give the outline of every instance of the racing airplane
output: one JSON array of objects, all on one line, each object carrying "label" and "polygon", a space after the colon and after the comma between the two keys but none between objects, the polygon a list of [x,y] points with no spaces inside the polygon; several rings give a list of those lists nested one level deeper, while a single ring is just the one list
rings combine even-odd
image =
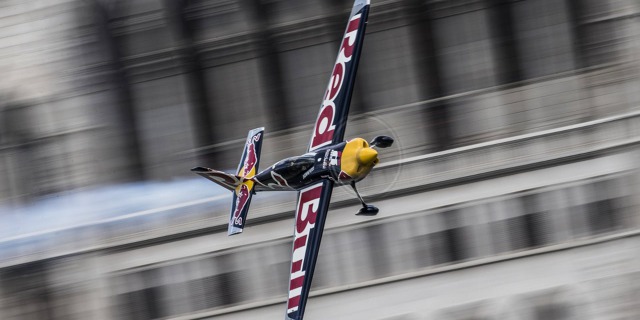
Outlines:
[{"label": "racing airplane", "polygon": [[227,235],[242,233],[252,195],[261,191],[299,191],[296,211],[286,319],[302,320],[305,308],[332,192],[333,186],[351,185],[362,205],[357,215],[376,215],[379,209],[366,203],[356,189],[356,183],[365,178],[379,161],[377,149],[391,146],[394,140],[387,136],[377,136],[369,144],[365,139],[359,138],[343,141],[358,63],[362,48],[371,0],[355,0],[323,101],[315,123],[307,153],[282,160],[258,173],[264,128],[253,129],[249,132],[236,174],[231,174],[203,167],[195,167],[192,171],[232,191],[233,198]]}]

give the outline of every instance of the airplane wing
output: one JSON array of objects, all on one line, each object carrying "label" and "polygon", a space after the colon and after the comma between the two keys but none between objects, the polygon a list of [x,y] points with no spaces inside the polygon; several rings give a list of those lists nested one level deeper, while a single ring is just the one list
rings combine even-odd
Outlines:
[{"label": "airplane wing", "polygon": [[320,110],[316,121],[308,150],[313,151],[327,145],[340,142],[344,139],[344,135],[355,78],[363,43],[370,4],[370,0],[355,0],[338,54]]},{"label": "airplane wing", "polygon": [[300,191],[296,210],[296,214],[289,286],[289,291],[287,303],[287,320],[302,320],[303,315],[311,285],[312,278],[319,249],[333,186],[333,182],[329,180],[324,180]]},{"label": "airplane wing", "polygon": [[[370,0],[355,0],[332,73],[323,100],[314,128],[308,150],[313,151],[325,146],[343,141],[345,131],[350,102],[355,82],[355,77],[362,47],[369,10]],[[297,205],[291,265],[286,320],[302,320],[311,285],[312,279],[333,187],[333,181],[325,179],[300,191]]]}]

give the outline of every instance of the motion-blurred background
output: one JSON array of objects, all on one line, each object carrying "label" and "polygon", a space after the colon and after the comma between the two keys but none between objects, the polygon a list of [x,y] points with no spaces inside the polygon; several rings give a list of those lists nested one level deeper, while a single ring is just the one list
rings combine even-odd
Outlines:
[{"label": "motion-blurred background", "polygon": [[[226,225],[231,197],[227,191],[188,172],[195,165],[232,170],[237,165],[247,130],[260,126],[267,127],[261,167],[305,151],[352,1],[342,0],[2,0],[0,12],[0,319],[281,319],[285,313],[295,193],[263,193],[254,197],[244,235],[226,237]],[[382,164],[359,186],[366,198],[382,209],[377,217],[354,217],[359,205],[349,189],[335,189],[306,319],[478,320],[493,319],[640,319],[640,72],[640,1],[626,0],[373,0],[346,137],[392,135],[397,144],[382,152]]]}]

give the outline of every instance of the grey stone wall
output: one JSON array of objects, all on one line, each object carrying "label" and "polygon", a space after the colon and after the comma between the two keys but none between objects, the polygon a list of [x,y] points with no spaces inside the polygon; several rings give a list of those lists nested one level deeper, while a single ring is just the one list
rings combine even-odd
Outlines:
[{"label": "grey stone wall", "polygon": [[[43,195],[90,186],[145,180],[164,180],[188,175],[188,168],[196,164],[222,168],[236,167],[238,142],[252,127],[265,126],[268,133],[288,129],[280,135],[304,136],[299,146],[274,145],[271,149],[287,149],[290,155],[302,152],[309,135],[305,126],[313,121],[329,74],[349,1],[322,2],[256,1],[65,1],[8,2],[2,11],[5,15],[2,42],[4,83],[2,90],[3,145],[1,166],[7,181],[0,190],[2,202],[24,202]],[[420,102],[425,110],[412,116],[420,125],[412,129],[421,140],[412,148],[428,152],[551,128],[636,110],[640,97],[638,93],[638,4],[633,1],[484,1],[374,1],[352,109],[352,115]],[[406,120],[387,113],[386,120],[400,130]],[[377,127],[355,127],[351,134],[369,136]]]},{"label": "grey stone wall", "polygon": [[[369,223],[352,218],[351,194],[342,189],[335,190],[336,214],[324,241],[314,288],[323,295],[310,304],[309,314],[333,318],[355,305],[361,319],[462,319],[474,316],[490,319],[608,319],[637,317],[637,253],[638,207],[637,142],[640,72],[640,4],[633,0],[421,1],[373,1],[347,136],[392,134],[398,142],[361,189],[376,196],[390,216]],[[262,166],[305,150],[351,1],[220,0],[176,1],[43,0],[39,1],[6,1],[0,8],[0,191],[0,206],[17,205],[79,189],[137,181],[169,180],[190,175],[188,169],[195,165],[234,169],[247,129],[267,127]],[[291,211],[293,198],[256,198],[251,214],[265,223],[252,226],[252,236],[230,241],[218,229],[226,222],[227,202],[217,201],[180,206],[144,215],[0,241],[0,318],[100,319],[214,316],[243,319],[283,313],[280,302],[285,289],[290,247],[290,222],[280,219]],[[370,308],[371,301],[406,298],[402,292],[413,296],[412,304],[394,303],[387,309]]]}]

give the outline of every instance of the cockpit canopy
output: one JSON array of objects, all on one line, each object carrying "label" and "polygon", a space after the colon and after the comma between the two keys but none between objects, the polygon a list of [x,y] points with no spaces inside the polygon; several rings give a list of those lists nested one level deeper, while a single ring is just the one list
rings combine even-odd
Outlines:
[{"label": "cockpit canopy", "polygon": [[313,154],[305,155],[283,159],[274,165],[274,170],[285,179],[290,179],[304,172],[313,167],[315,162],[315,158]]}]

